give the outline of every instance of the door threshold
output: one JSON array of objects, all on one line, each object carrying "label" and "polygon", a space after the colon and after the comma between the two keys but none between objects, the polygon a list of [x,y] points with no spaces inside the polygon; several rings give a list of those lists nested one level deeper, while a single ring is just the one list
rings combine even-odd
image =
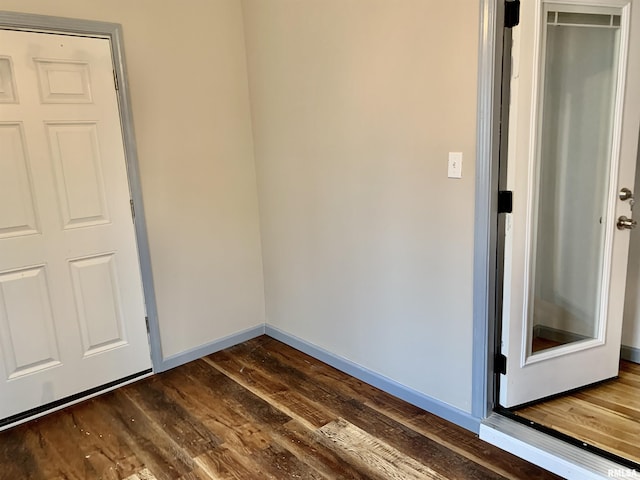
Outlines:
[{"label": "door threshold", "polygon": [[54,412],[68,407],[124,386],[153,375],[152,369],[148,369],[143,371],[109,383],[72,395],[41,406],[0,420],[0,431],[3,431]]},{"label": "door threshold", "polygon": [[[640,463],[611,452],[605,448],[596,446],[581,440],[573,436],[569,433],[565,433],[535,421],[525,416],[517,414],[517,410],[513,410],[498,408],[496,413],[523,425],[526,427],[531,428],[556,438],[559,440],[572,445],[618,464],[623,465],[628,469],[640,472]],[[639,472],[638,478],[640,478]]]},{"label": "door threshold", "polygon": [[519,422],[497,413],[493,413],[481,422],[479,437],[485,441],[567,479],[583,480],[621,478],[640,478],[640,471],[631,468],[566,442],[556,437],[529,427]]}]

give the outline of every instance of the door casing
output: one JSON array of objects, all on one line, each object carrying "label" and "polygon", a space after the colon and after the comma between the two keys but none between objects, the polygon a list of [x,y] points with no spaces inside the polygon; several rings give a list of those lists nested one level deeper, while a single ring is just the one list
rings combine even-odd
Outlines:
[{"label": "door casing", "polygon": [[111,42],[113,64],[118,83],[117,95],[126,161],[128,181],[135,214],[134,224],[143,286],[153,368],[156,372],[161,370],[163,356],[162,352],[148,241],[141,187],[137,153],[124,50],[122,28],[119,24],[21,13],[0,11],[0,29],[25,30],[46,33],[62,33],[83,36],[106,38]]},{"label": "door casing", "polygon": [[492,414],[496,401],[496,377],[494,373],[494,359],[499,347],[496,334],[496,316],[499,303],[496,298],[498,247],[498,219],[497,206],[500,172],[499,166],[503,36],[505,0],[481,0],[479,34],[476,165],[474,245],[473,333],[472,370],[472,415],[480,421]]}]

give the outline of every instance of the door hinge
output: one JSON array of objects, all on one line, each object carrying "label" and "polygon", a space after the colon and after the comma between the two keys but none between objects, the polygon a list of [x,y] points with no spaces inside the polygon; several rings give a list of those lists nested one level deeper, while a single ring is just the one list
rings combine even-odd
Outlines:
[{"label": "door hinge", "polygon": [[113,71],[114,82],[115,90],[118,91],[119,89],[119,85],[117,73],[114,69]]},{"label": "door hinge", "polygon": [[495,355],[494,362],[494,372],[498,374],[506,374],[507,361],[507,357],[501,353],[499,353]]},{"label": "door hinge", "polygon": [[133,199],[130,199],[130,204],[132,219],[135,223],[135,208],[134,204]]},{"label": "door hinge", "polygon": [[498,203],[497,207],[498,213],[512,213],[513,207],[513,192],[508,190],[498,191]]},{"label": "door hinge", "polygon": [[504,28],[512,28],[520,24],[520,0],[505,0],[505,9]]},{"label": "door hinge", "polygon": [[148,316],[145,316],[145,322],[146,328],[148,333],[150,333],[149,323],[149,319]]}]

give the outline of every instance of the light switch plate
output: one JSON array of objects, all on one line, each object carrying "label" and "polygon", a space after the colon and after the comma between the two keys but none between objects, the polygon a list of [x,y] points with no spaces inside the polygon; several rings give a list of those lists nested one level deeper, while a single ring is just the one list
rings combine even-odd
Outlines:
[{"label": "light switch plate", "polygon": [[462,178],[462,166],[463,156],[462,152],[449,152],[448,165],[448,178]]}]

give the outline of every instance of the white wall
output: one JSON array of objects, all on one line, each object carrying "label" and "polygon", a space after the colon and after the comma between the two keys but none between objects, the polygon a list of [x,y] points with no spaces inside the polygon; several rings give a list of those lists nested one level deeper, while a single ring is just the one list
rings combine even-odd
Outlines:
[{"label": "white wall", "polygon": [[164,357],[172,356],[264,322],[264,301],[256,187],[241,5],[238,0],[154,0],[0,0],[0,9],[4,10],[116,22],[123,26],[142,183]]},{"label": "white wall", "polygon": [[[289,333],[465,411],[471,410],[472,326],[472,269],[474,214],[474,167],[476,119],[478,5],[476,1],[388,0],[243,0],[259,193],[268,323]],[[463,180],[446,179],[448,151],[463,151],[464,155]]]}]

